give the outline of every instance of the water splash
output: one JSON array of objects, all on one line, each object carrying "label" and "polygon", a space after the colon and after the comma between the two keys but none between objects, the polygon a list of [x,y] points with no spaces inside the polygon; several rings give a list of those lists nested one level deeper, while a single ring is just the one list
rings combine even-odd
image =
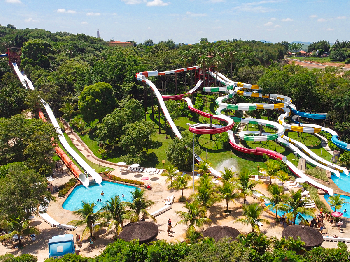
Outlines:
[{"label": "water splash", "polygon": [[220,172],[224,172],[225,167],[226,168],[230,169],[235,172],[239,171],[238,170],[238,165],[236,160],[234,159],[227,159],[221,162],[216,166],[216,170]]}]

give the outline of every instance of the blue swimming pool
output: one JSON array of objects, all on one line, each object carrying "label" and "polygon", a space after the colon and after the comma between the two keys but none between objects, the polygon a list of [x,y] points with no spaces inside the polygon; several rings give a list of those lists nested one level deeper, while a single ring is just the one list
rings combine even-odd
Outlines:
[{"label": "blue swimming pool", "polygon": [[[337,210],[337,211],[342,212],[346,209],[347,210],[349,210],[349,211],[348,211],[344,213],[343,213],[343,217],[350,218],[350,201],[350,197],[349,196],[341,195],[341,198],[346,199],[344,200],[348,203],[343,204],[341,210]],[[329,204],[329,199],[330,195],[326,194],[325,193],[324,197],[328,204]]]},{"label": "blue swimming pool", "polygon": [[[98,184],[90,186],[87,188],[82,185],[77,186],[71,193],[67,198],[63,204],[63,208],[67,210],[74,211],[78,210],[82,208],[82,201],[90,203],[95,203],[94,212],[96,212],[102,208],[106,204],[107,200],[109,200],[117,195],[119,196],[122,201],[128,202],[132,202],[132,197],[131,192],[135,191],[136,187],[132,186],[125,185],[113,182],[103,181],[100,186]],[[98,199],[101,199],[101,202],[98,202]],[[101,194],[103,190],[103,196]],[[121,196],[124,195],[124,198]]]},{"label": "blue swimming pool", "polygon": [[346,192],[350,192],[350,176],[345,175],[344,173],[340,173],[340,177],[338,177],[332,174],[332,177],[331,177],[334,183],[342,190]]},{"label": "blue swimming pool", "polygon": [[[313,218],[312,216],[307,215],[303,214],[305,215],[302,215],[302,217],[310,222]],[[273,210],[273,206],[265,203],[265,204],[269,209],[269,210],[275,214],[276,213],[274,209]],[[287,212],[284,211],[278,210],[277,214],[280,218],[281,217]],[[295,224],[297,224],[298,225],[301,221],[302,220],[298,218],[299,214],[296,219]]]}]

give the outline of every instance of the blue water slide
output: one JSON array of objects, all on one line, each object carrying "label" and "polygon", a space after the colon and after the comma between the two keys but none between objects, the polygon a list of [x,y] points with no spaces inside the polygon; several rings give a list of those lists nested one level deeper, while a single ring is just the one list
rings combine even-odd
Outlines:
[{"label": "blue water slide", "polygon": [[326,119],[327,115],[328,114],[314,114],[302,112],[296,110],[292,108],[290,108],[293,113],[302,117],[314,119]]},{"label": "blue water slide", "polygon": [[338,147],[345,150],[350,151],[350,144],[348,144],[344,142],[339,140],[337,135],[333,135],[331,139],[332,142]]}]

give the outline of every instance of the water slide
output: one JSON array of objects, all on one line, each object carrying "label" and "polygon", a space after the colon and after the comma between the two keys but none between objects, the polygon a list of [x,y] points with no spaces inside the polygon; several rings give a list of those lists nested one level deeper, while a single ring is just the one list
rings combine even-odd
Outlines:
[{"label": "water slide", "polygon": [[[102,177],[82,159],[67,142],[53,113],[49,105],[41,98],[41,103],[42,103],[49,117],[52,124],[55,128],[59,139],[61,143],[65,149],[77,162],[85,171],[89,175],[94,179],[96,183],[101,184],[102,180]],[[26,75],[21,73],[16,63],[13,63],[12,65],[15,72],[24,87],[28,89],[34,90],[34,87],[31,81],[27,77]],[[78,178],[85,187],[89,186],[89,181],[85,174],[79,174]]]}]

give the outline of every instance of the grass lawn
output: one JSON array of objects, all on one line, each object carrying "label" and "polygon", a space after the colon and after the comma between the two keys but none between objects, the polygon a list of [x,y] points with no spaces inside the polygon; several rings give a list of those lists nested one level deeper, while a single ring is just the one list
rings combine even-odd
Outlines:
[{"label": "grass lawn", "polygon": [[[332,62],[329,57],[291,57],[291,59],[297,59],[303,61],[312,61],[321,63]],[[345,62],[336,62],[339,63],[344,63],[345,65]]]}]

